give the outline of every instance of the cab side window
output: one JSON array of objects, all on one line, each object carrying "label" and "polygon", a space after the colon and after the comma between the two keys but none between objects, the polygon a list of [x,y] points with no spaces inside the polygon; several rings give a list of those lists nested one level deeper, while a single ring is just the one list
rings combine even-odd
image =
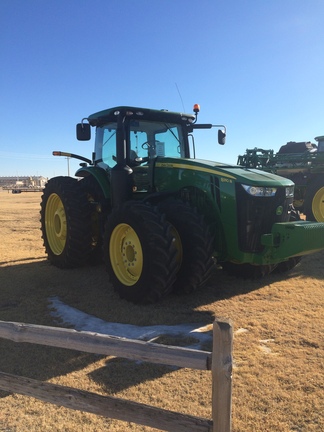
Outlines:
[{"label": "cab side window", "polygon": [[105,126],[102,130],[102,159],[105,164],[106,164],[111,168],[116,165],[115,159],[116,153],[116,128],[115,128],[111,126]]}]

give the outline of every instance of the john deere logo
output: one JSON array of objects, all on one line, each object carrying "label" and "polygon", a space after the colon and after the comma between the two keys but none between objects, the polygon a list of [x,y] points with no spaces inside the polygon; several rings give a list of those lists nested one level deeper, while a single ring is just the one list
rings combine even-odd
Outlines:
[{"label": "john deere logo", "polygon": [[283,207],[282,206],[278,206],[276,210],[276,215],[282,215],[283,211]]}]

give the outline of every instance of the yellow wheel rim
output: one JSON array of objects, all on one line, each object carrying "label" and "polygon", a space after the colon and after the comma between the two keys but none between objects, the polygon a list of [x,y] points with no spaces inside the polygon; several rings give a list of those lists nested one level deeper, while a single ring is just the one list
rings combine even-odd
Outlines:
[{"label": "yellow wheel rim", "polygon": [[123,285],[132,286],[136,284],[140,278],[143,270],[143,253],[140,240],[132,227],[127,224],[118,224],[111,234],[109,247],[110,259],[113,271],[118,279]]},{"label": "yellow wheel rim", "polygon": [[45,217],[46,236],[51,250],[55,255],[60,255],[63,251],[65,247],[66,243],[67,231],[67,222],[65,210],[63,204],[61,200],[57,194],[53,193],[53,194],[49,196],[46,206]]},{"label": "yellow wheel rim", "polygon": [[316,221],[320,222],[324,222],[324,187],[321,187],[316,193],[314,196],[312,203],[312,211],[315,217]]}]

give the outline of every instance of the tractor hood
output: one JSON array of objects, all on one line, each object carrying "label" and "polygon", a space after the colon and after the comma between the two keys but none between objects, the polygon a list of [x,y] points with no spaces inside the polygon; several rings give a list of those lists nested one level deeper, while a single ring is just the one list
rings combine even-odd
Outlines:
[{"label": "tractor hood", "polygon": [[283,186],[285,187],[294,185],[294,183],[290,180],[271,173],[255,169],[250,169],[238,166],[205,160],[193,159],[176,159],[164,158],[163,160],[158,158],[157,165],[158,166],[177,168],[191,170],[212,174],[226,178],[239,183],[246,183],[250,185],[261,185],[269,187],[279,186]]}]

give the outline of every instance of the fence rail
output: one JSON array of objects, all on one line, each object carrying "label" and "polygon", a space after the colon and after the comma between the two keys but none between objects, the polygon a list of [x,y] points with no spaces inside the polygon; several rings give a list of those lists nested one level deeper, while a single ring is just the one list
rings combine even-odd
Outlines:
[{"label": "fence rail", "polygon": [[19,343],[24,342],[69,349],[92,353],[121,357],[129,359],[201,370],[210,370],[212,374],[212,420],[171,411],[109,396],[104,396],[68,387],[57,385],[0,372],[0,389],[29,396],[61,406],[76,410],[80,410],[119,420],[131,422],[171,432],[187,432],[191,430],[199,432],[231,432],[232,359],[233,332],[230,320],[223,320],[213,322],[213,352],[209,352],[128,339],[95,333],[62,328],[42,326],[30,324],[0,321],[0,337]]}]

